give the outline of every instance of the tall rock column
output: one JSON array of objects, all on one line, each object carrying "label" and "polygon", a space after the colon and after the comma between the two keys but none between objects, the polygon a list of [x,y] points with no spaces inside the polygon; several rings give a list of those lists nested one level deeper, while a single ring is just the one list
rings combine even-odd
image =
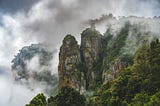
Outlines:
[{"label": "tall rock column", "polygon": [[63,43],[60,49],[59,58],[59,64],[58,68],[59,80],[59,84],[58,86],[59,90],[64,86],[69,86],[78,90],[80,90],[81,84],[81,74],[79,70],[76,65],[80,63],[81,62],[79,46],[77,43],[76,39],[71,35],[68,35],[64,38]]},{"label": "tall rock column", "polygon": [[101,41],[102,37],[100,33],[94,29],[88,28],[82,32],[81,37],[81,53],[82,61],[84,62],[87,69],[86,71],[85,69],[86,83],[86,90],[92,86],[94,87],[95,83],[96,85],[95,79],[96,81],[97,77],[101,77],[101,74],[100,69],[96,70],[92,68],[95,68],[97,65],[97,63],[100,57],[101,47]]}]

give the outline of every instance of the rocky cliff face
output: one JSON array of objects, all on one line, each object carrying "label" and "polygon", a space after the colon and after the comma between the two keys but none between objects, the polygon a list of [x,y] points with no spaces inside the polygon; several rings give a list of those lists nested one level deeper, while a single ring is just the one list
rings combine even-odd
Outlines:
[{"label": "rocky cliff face", "polygon": [[109,66],[109,69],[105,72],[104,72],[102,76],[103,78],[103,83],[107,83],[107,82],[112,80],[116,78],[117,77],[118,77],[119,72],[129,66],[131,65],[128,63],[128,62],[120,60],[115,61],[113,64],[112,62]]},{"label": "rocky cliff face", "polygon": [[72,35],[68,35],[64,38],[63,43],[60,49],[59,58],[59,65],[58,69],[59,77],[59,89],[60,89],[64,86],[69,86],[75,88],[79,90],[86,90],[89,88],[91,88],[92,83],[96,83],[95,80],[97,77],[101,77],[101,73],[100,70],[96,70],[94,64],[100,59],[101,41],[101,34],[97,31],[95,29],[91,29],[89,28],[82,32],[81,39],[81,44],[80,48],[75,39]]},{"label": "rocky cliff face", "polygon": [[[121,31],[117,38],[116,37],[111,40],[112,38],[110,32],[107,31],[108,35],[106,37],[102,37],[102,36],[99,32],[92,28],[88,28],[82,32],[81,37],[81,44],[80,46],[78,45],[76,40],[72,35],[68,35],[64,38],[63,43],[60,49],[59,58],[59,65],[58,69],[59,75],[59,89],[60,89],[64,86],[69,86],[76,89],[80,90],[93,90],[99,85],[115,78],[118,74],[119,70],[121,70],[127,67],[127,63],[125,61],[121,61],[121,59],[117,60],[118,57],[120,53],[119,53],[121,49],[125,44],[125,42],[120,42],[126,40],[128,34],[128,30],[126,30],[126,29]],[[111,42],[112,43],[108,43],[110,38]],[[110,44],[110,47],[108,45]]]},{"label": "rocky cliff face", "polygon": [[[132,26],[130,22],[126,22],[122,28],[117,32],[113,34],[110,28],[109,27],[103,37],[96,29],[92,28],[88,28],[82,32],[81,37],[81,43],[80,47],[77,43],[77,42],[73,36],[69,35],[68,35],[64,38],[63,43],[60,50],[59,59],[59,88],[60,90],[62,86],[70,86],[79,90],[93,90],[100,85],[109,81],[112,80],[118,76],[119,72],[127,67],[131,64],[133,59],[132,58],[134,53],[127,49],[128,48],[132,45],[137,44],[137,41],[140,42],[143,40],[136,36],[140,36],[138,32],[137,26],[133,25]],[[131,41],[131,38],[135,38],[136,39]],[[138,46],[142,44],[138,43]],[[136,47],[135,50],[136,52]]]},{"label": "rocky cliff face", "polygon": [[81,53],[82,59],[85,64],[85,66],[87,69],[85,70],[86,78],[86,89],[90,88],[93,84],[94,83],[96,83],[95,80],[97,76],[96,75],[101,73],[96,71],[101,71],[99,70],[92,69],[96,66],[93,65],[97,65],[95,63],[97,62],[100,56],[101,49],[102,45],[101,43],[102,43],[101,41],[102,37],[100,33],[94,29],[93,29],[87,28],[89,29],[84,30],[81,35]]},{"label": "rocky cliff face", "polygon": [[59,64],[58,69],[59,79],[59,83],[58,88],[60,89],[64,86],[68,86],[78,89],[80,89],[80,85],[81,81],[80,72],[78,68],[75,66],[81,62],[79,46],[77,43],[76,39],[71,35],[68,35],[64,38],[63,43],[60,49],[59,58]]}]

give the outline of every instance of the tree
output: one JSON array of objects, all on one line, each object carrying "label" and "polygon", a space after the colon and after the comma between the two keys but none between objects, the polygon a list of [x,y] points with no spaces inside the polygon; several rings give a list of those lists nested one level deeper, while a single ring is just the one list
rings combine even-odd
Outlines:
[{"label": "tree", "polygon": [[80,93],[74,89],[66,86],[67,87],[63,87],[59,93],[59,94],[54,97],[50,97],[48,100],[48,106],[85,106],[85,98],[82,94],[81,96]]},{"label": "tree", "polygon": [[28,106],[46,106],[47,104],[46,98],[43,93],[41,93],[39,94],[32,99],[29,104],[25,105]]},{"label": "tree", "polygon": [[148,41],[144,41],[143,45],[142,45],[136,53],[133,60],[134,60],[133,65],[125,69],[120,72],[118,77],[112,81],[108,82],[109,83],[110,83],[108,87],[108,84],[106,89],[106,87],[100,88],[99,93],[101,95],[94,95],[91,99],[92,104],[95,104],[98,100],[98,104],[99,103],[106,106],[160,106],[160,80],[160,43],[158,40],[154,40],[149,45]]},{"label": "tree", "polygon": [[147,106],[160,106],[160,91],[158,91],[158,92],[151,96],[150,101],[144,105]]},{"label": "tree", "polygon": [[150,97],[146,94],[141,93],[137,93],[139,94],[136,94],[132,100],[132,104],[131,102],[132,106],[144,106],[144,104],[146,104],[149,100]]}]

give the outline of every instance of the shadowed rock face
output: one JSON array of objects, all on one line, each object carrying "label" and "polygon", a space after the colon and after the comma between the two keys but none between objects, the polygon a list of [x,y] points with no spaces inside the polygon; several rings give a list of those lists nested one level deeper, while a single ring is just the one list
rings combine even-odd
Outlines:
[{"label": "shadowed rock face", "polygon": [[99,54],[101,47],[101,37],[100,33],[99,33],[94,30],[90,29],[85,29],[87,30],[83,31],[81,38],[81,46],[82,56],[84,59],[84,63],[85,61],[86,65],[89,69],[92,68],[93,62],[99,58]]},{"label": "shadowed rock face", "polygon": [[94,84],[95,83],[94,80],[97,73],[94,72],[98,70],[93,71],[94,63],[99,59],[101,47],[101,39],[102,37],[100,33],[94,29],[91,29],[89,28],[87,29],[82,32],[81,39],[81,53],[82,59],[85,64],[87,69],[86,72],[86,89],[88,89],[90,85],[91,80]]},{"label": "shadowed rock face", "polygon": [[80,89],[80,71],[77,69],[76,64],[80,63],[81,62],[80,55],[79,47],[75,38],[71,35],[68,35],[64,38],[63,43],[60,49],[59,58],[59,64],[58,68],[59,80],[59,84],[58,86],[59,90],[64,86],[68,86],[78,89]]}]

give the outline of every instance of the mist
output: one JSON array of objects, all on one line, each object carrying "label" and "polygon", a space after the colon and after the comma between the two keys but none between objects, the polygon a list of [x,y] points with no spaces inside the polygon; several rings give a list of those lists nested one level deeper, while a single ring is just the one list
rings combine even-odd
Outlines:
[{"label": "mist", "polygon": [[39,88],[38,87],[31,91],[32,90],[28,89],[28,87],[14,82],[13,77],[11,73],[4,73],[0,75],[0,94],[1,92],[0,101],[0,105],[3,106],[23,106],[31,100],[37,93],[42,92],[42,90],[43,89]]},{"label": "mist", "polygon": [[[12,4],[13,0],[1,0],[0,3],[0,91],[2,95],[0,97],[0,106],[22,106],[27,103],[38,93],[43,91],[43,87],[35,86],[34,90],[29,90],[28,86],[15,83],[14,80],[11,69],[11,61],[21,48],[28,45],[41,43],[48,46],[48,50],[53,51],[52,68],[51,66],[53,75],[58,73],[57,66],[58,68],[58,56],[59,48],[65,35],[69,33],[75,36],[80,44],[80,34],[86,27],[90,27],[89,20],[100,20],[103,15],[107,15],[112,13],[115,19],[108,21],[105,18],[100,24],[96,22],[96,28],[103,34],[106,30],[107,26],[111,24],[115,24],[119,23],[119,16],[135,16],[149,18],[149,17],[160,16],[160,4],[159,0],[100,0],[102,1],[96,0],[35,0],[33,3],[33,0],[17,0]],[[32,69],[39,67],[40,66],[34,65],[37,63],[36,56],[31,63],[29,67]],[[154,27],[157,25],[157,21],[153,22],[149,21],[151,23],[155,23]],[[113,25],[113,28],[119,28],[117,26]],[[155,27],[150,29],[157,30]]]}]

